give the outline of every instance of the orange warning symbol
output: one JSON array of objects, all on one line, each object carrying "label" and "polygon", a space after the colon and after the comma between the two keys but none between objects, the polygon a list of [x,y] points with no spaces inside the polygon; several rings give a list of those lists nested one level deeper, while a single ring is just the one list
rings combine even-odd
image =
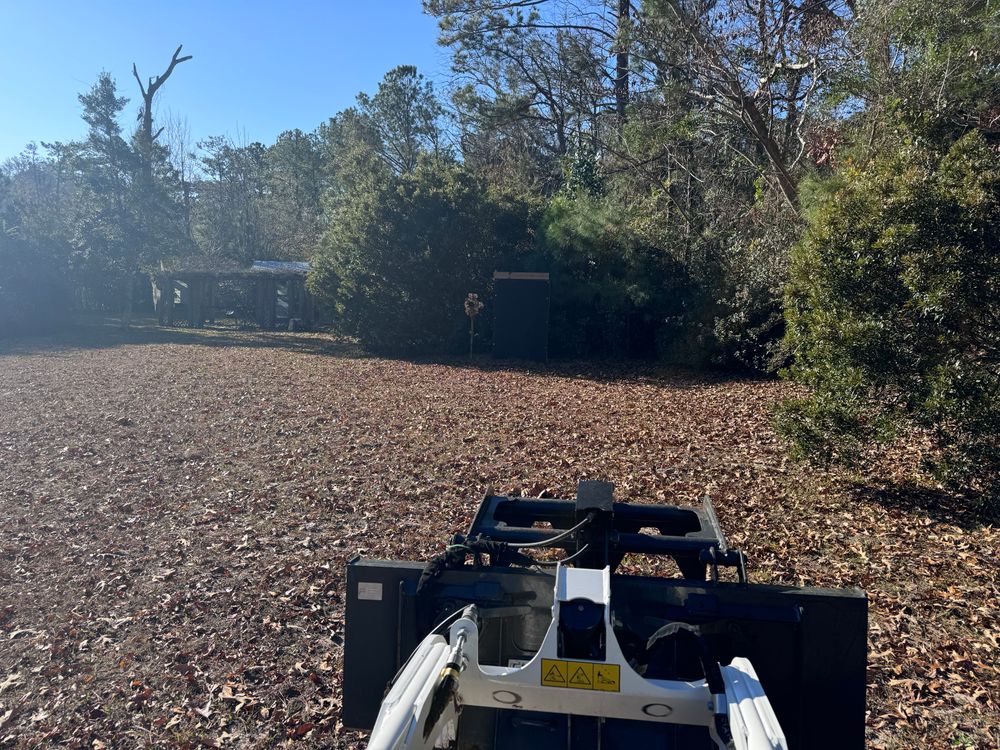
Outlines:
[{"label": "orange warning symbol", "polygon": [[567,687],[567,671],[568,663],[557,660],[547,659],[542,659],[542,678],[541,683],[543,686],[558,687]]}]

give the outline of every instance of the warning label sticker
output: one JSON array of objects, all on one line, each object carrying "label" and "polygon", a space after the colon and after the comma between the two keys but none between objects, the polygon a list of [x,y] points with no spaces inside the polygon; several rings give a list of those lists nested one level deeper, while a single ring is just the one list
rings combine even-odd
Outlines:
[{"label": "warning label sticker", "polygon": [[555,660],[542,659],[542,674],[541,683],[543,686],[558,687],[567,687],[567,668],[570,662],[563,662]]},{"label": "warning label sticker", "polygon": [[612,692],[620,692],[620,669],[619,665],[611,664],[596,664],[594,672],[594,689]]},{"label": "warning label sticker", "polygon": [[620,665],[549,659],[542,659],[541,670],[541,686],[620,692]]}]

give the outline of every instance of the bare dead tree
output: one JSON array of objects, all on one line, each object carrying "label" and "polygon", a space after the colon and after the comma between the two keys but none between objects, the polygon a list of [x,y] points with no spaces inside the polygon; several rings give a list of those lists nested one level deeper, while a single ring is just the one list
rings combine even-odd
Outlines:
[{"label": "bare dead tree", "polygon": [[141,123],[137,138],[137,144],[142,162],[143,180],[150,180],[152,172],[152,145],[162,132],[162,128],[153,133],[153,121],[152,106],[155,95],[173,72],[177,65],[192,59],[192,55],[179,57],[183,45],[179,45],[175,51],[167,68],[161,75],[150,77],[145,86],[138,73],[136,64],[133,62],[132,71],[139,86],[143,101],[143,107],[141,113]]},{"label": "bare dead tree", "polygon": [[[170,76],[177,65],[191,59],[191,55],[180,57],[182,46],[180,44],[174,52],[167,68],[162,74],[150,77],[145,85],[138,73],[137,66],[133,62],[132,71],[139,86],[143,101],[143,105],[140,115],[140,126],[135,136],[135,144],[139,159],[139,177],[136,187],[139,196],[149,196],[153,185],[153,144],[163,131],[162,127],[154,133],[152,105],[156,94]],[[128,327],[132,316],[133,300],[134,275],[130,274],[127,280],[125,305],[121,321],[123,327]],[[148,249],[149,217],[144,211],[140,217],[143,227],[139,244],[139,258],[145,256]]]}]

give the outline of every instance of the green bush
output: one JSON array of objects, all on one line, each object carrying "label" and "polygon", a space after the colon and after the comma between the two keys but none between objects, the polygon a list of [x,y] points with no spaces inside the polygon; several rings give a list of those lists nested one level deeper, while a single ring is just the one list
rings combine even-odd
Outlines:
[{"label": "green bush", "polygon": [[1000,199],[1000,168],[996,151],[975,133],[958,140],[942,158],[910,144],[866,167],[847,165],[836,178],[811,188],[805,196],[807,226],[803,241],[793,250],[790,285],[786,300],[787,342],[794,361],[787,374],[810,389],[810,396],[785,404],[779,412],[779,426],[800,456],[851,463],[871,444],[886,442],[915,427],[934,437],[937,449],[924,465],[943,481],[987,491],[1000,475]]},{"label": "green bush", "polygon": [[552,272],[551,333],[551,351],[556,356],[585,357],[651,357],[664,354],[681,330],[686,307],[692,295],[692,283],[686,269],[668,251],[645,242],[629,228],[627,212],[608,198],[579,190],[557,194],[550,202],[540,223],[540,269]]},{"label": "green bush", "polygon": [[785,354],[782,344],[785,328],[783,309],[783,289],[788,277],[789,249],[795,244],[802,226],[796,216],[784,206],[758,205],[755,209],[755,217],[762,226],[755,232],[741,232],[722,255],[719,278],[710,285],[717,311],[706,348],[712,363],[730,370],[746,370],[762,373],[776,373],[785,363]]},{"label": "green bush", "polygon": [[414,171],[361,185],[338,205],[315,259],[309,286],[334,312],[337,326],[373,350],[408,354],[461,351],[467,344],[468,322],[462,306],[469,291],[485,296],[501,258],[516,252],[528,229],[525,220],[512,208],[490,199],[482,182],[460,165],[439,160],[423,159]]}]

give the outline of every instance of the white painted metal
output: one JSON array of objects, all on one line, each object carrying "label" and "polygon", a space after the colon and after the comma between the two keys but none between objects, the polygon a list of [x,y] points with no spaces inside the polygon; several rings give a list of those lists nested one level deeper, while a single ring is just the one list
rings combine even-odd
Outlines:
[{"label": "white painted metal", "polygon": [[422,737],[423,725],[430,707],[430,697],[441,669],[447,662],[450,646],[442,636],[433,634],[424,639],[412,655],[383,702],[368,744],[369,750],[427,750],[436,746],[442,731],[453,725],[456,715],[455,706],[449,706],[438,726],[442,728],[426,740]]},{"label": "white painted metal", "polygon": [[[460,699],[463,705],[507,708],[707,726],[712,723],[715,712],[715,702],[704,680],[694,682],[647,680],[635,672],[627,662],[610,626],[610,569],[599,570],[570,568],[558,566],[551,622],[539,650],[527,665],[519,669],[478,664],[478,627],[468,619],[461,618],[451,626],[451,641],[463,630],[467,631],[466,664],[460,682]],[[542,686],[542,659],[557,659],[559,610],[563,602],[582,598],[605,606],[606,640],[606,663],[620,665],[620,692],[615,692]],[[514,694],[519,699],[513,702],[498,701],[494,693]]]},{"label": "white painted metal", "polygon": [[[737,750],[787,750],[784,736],[749,660],[735,658],[730,666],[722,668],[726,695],[712,695],[705,681],[647,680],[633,670],[625,658],[611,626],[610,599],[610,571],[558,567],[551,622],[538,652],[527,664],[514,668],[479,664],[479,631],[475,621],[462,617],[452,624],[448,639],[453,645],[464,635],[463,661],[457,699],[461,705],[618,718],[707,727],[718,747],[725,749],[714,729],[716,714],[729,715]],[[619,690],[615,692],[542,685],[542,659],[558,659],[558,629],[560,605],[576,599],[584,599],[603,605],[606,628],[606,661],[593,664],[619,666]],[[438,672],[448,658],[448,646],[440,635],[425,639],[384,702],[368,750],[399,750],[431,747],[422,740],[421,730]],[[448,724],[454,713],[445,716],[439,726]]]},{"label": "white painted metal", "polygon": [[559,566],[557,571],[554,600],[556,604],[577,599],[583,599],[599,604],[604,604],[610,601],[610,568],[605,568],[601,570],[580,568],[580,569]]},{"label": "white painted metal", "polygon": [[737,750],[756,750],[756,748],[786,748],[786,742],[783,732],[759,681],[751,662],[747,659],[740,657],[733,659],[730,665],[722,668],[723,677],[726,684],[726,694],[729,707],[730,724]]}]

